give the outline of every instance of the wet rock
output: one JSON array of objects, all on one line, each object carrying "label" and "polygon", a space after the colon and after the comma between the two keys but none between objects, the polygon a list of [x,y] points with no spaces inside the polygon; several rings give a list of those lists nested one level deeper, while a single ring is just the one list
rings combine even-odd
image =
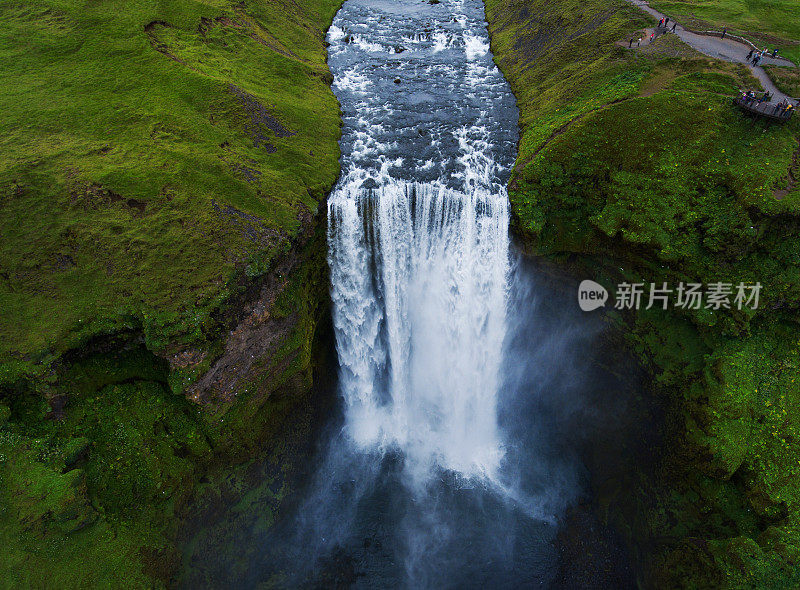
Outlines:
[{"label": "wet rock", "polygon": [[[190,381],[183,393],[192,403],[226,409],[240,394],[247,398],[248,408],[260,408],[278,387],[284,395],[302,395],[310,389],[311,367],[310,349],[327,288],[327,278],[317,265],[323,265],[325,258],[316,254],[324,249],[324,242],[318,242],[317,222],[313,212],[307,209],[297,218],[304,232],[296,239],[294,247],[277,261],[271,272],[249,286],[230,307],[230,316],[220,320],[228,326],[228,334],[222,351],[199,379]],[[290,281],[301,272],[308,272],[305,265],[314,266],[314,271],[304,285],[311,307],[307,310],[284,303],[279,304],[278,299],[289,286]],[[259,226],[252,225],[258,218],[227,206],[218,208],[222,214],[233,219],[246,233],[249,226],[255,233]],[[233,436],[225,420],[225,436]],[[241,428],[252,428],[246,422],[242,421]],[[276,231],[265,226],[264,231]],[[309,292],[312,288],[320,291]]]},{"label": "wet rock", "polygon": [[588,590],[593,589],[615,588],[621,590],[636,587],[632,566],[622,538],[616,531],[600,522],[591,505],[581,504],[569,509],[556,541],[556,545],[561,555],[561,566],[552,587],[561,590],[579,588]]},{"label": "wet rock", "polygon": [[372,178],[370,178],[365,181],[362,184],[360,188],[365,190],[368,189],[373,189],[378,187],[378,183]]}]

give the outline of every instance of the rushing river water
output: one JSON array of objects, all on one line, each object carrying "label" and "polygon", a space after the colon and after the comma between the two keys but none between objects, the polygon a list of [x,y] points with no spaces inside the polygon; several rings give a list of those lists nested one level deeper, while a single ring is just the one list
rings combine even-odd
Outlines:
[{"label": "rushing river water", "polygon": [[548,588],[563,568],[554,540],[565,508],[579,496],[584,478],[573,442],[589,430],[580,424],[587,381],[600,382],[585,357],[596,326],[542,284],[510,252],[508,199],[505,188],[517,152],[517,109],[508,85],[493,63],[481,0],[444,0],[436,5],[418,0],[347,0],[329,31],[329,62],[344,115],[341,178],[329,199],[329,260],[339,374],[340,412],[329,420],[307,480],[282,508],[275,524],[263,522],[280,478],[271,477],[220,517],[217,525],[195,535],[187,551],[186,587],[201,584],[242,587],[469,588]]}]

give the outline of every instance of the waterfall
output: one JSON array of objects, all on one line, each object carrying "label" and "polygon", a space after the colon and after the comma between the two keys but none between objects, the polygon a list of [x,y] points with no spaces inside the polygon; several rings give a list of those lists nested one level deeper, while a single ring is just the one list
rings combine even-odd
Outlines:
[{"label": "waterfall", "polygon": [[345,431],[355,447],[363,451],[400,451],[414,482],[422,483],[440,468],[462,476],[496,480],[504,452],[496,418],[509,282],[509,205],[503,182],[513,156],[513,132],[507,131],[507,87],[491,60],[480,4],[455,1],[440,8],[436,35],[419,34],[430,22],[416,22],[403,12],[378,14],[367,4],[360,8],[363,30],[337,21],[331,29],[331,54],[337,76],[334,86],[346,112],[342,179],[329,199],[329,253],[336,338],[341,369],[340,386],[345,403]]},{"label": "waterfall", "polygon": [[361,448],[397,448],[406,455],[419,477],[437,466],[468,476],[495,476],[503,453],[497,426],[497,399],[502,346],[504,338],[508,272],[508,207],[505,193],[482,189],[460,191],[439,185],[390,182],[373,190],[344,185],[329,202],[330,260],[337,343],[342,370],[341,388],[346,404],[346,426],[353,442]]}]

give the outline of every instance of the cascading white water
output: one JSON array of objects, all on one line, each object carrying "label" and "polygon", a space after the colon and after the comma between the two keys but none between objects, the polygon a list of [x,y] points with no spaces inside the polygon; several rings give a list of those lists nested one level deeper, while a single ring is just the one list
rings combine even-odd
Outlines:
[{"label": "cascading white water", "polygon": [[347,426],[354,441],[362,448],[398,446],[417,468],[427,470],[437,465],[467,475],[495,475],[502,454],[496,412],[502,344],[504,339],[508,272],[508,208],[505,196],[480,187],[465,193],[439,185],[390,182],[374,190],[343,186],[330,201],[330,247],[337,342],[343,371],[341,385],[347,405]]},{"label": "cascading white water", "polygon": [[[438,31],[430,35],[430,23],[410,21],[404,10],[375,12],[366,2],[363,11],[364,31],[336,22],[331,31],[331,56],[348,64],[335,83],[345,110],[345,136],[354,139],[343,143],[343,178],[329,200],[329,254],[336,335],[341,369],[341,390],[346,403],[346,429],[354,444],[363,450],[400,450],[415,482],[422,482],[439,467],[469,477],[496,478],[503,455],[497,412],[509,279],[509,206],[501,177],[510,164],[509,133],[501,133],[503,101],[491,104],[506,87],[490,58],[480,3],[454,2],[441,7]],[[428,32],[398,35],[398,31],[417,26]],[[404,94],[381,82],[382,69],[387,82],[403,87]],[[396,101],[384,101],[383,90],[394,94]],[[403,39],[403,51],[398,51],[397,38]]]}]

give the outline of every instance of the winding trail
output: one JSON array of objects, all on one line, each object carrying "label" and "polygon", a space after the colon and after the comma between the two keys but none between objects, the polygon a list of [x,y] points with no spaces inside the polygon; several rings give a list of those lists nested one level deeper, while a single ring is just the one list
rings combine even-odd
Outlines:
[{"label": "winding trail", "polygon": [[[794,102],[795,98],[788,96],[780,91],[762,68],[747,62],[746,57],[751,47],[731,38],[726,39],[695,33],[687,30],[678,23],[674,33],[684,42],[696,50],[710,57],[734,63],[741,63],[747,65],[754,77],[758,79],[766,91],[770,92],[776,101],[786,100]],[[650,15],[659,20],[668,16],[649,6],[646,2],[639,0],[626,0],[630,3]],[[762,62],[766,65],[785,65],[792,62],[784,58],[775,59],[765,56]]]}]

